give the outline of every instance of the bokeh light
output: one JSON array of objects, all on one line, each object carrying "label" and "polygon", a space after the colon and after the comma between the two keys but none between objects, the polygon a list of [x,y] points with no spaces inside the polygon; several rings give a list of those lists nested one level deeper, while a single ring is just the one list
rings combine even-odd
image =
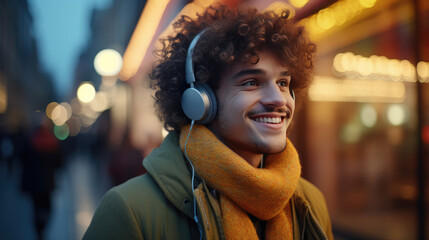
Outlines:
[{"label": "bokeh light", "polygon": [[426,82],[429,77],[429,63],[421,61],[417,65],[417,72],[421,82]]},{"label": "bokeh light", "polygon": [[77,116],[73,116],[68,120],[69,134],[70,136],[74,136],[78,135],[81,129],[81,121],[79,117]]},{"label": "bokeh light", "polygon": [[73,98],[70,104],[71,104],[72,110],[73,113],[76,114],[81,114],[82,112],[82,107],[81,103],[77,98]]},{"label": "bokeh light", "polygon": [[297,8],[300,8],[304,6],[308,3],[309,0],[290,0],[290,4]]},{"label": "bokeh light", "polygon": [[405,121],[405,111],[403,107],[403,106],[396,104],[389,106],[387,112],[388,121],[393,125],[396,126],[402,125]]},{"label": "bokeh light", "polygon": [[94,99],[89,104],[90,108],[94,111],[96,112],[100,112],[104,111],[108,109],[110,105],[110,100],[108,94],[104,92],[97,92]]},{"label": "bokeh light", "polygon": [[367,76],[371,74],[373,68],[371,63],[369,59],[360,56],[360,57],[357,58],[357,63],[356,70],[359,74],[363,76]]},{"label": "bokeh light", "polygon": [[[85,105],[83,106],[82,107],[82,112],[79,116],[82,128],[84,127],[88,127],[92,125],[97,119],[100,114],[101,113],[94,111],[89,105]],[[81,130],[82,131],[84,129],[81,129]]]},{"label": "bokeh light", "polygon": [[59,125],[61,126],[56,125],[54,128],[54,133],[56,137],[60,140],[64,140],[68,138],[69,134],[69,128],[67,124],[63,124],[65,125]]},{"label": "bokeh light", "polygon": [[48,104],[45,111],[46,115],[49,119],[52,119],[52,113],[53,109],[59,104],[56,102],[52,102]]},{"label": "bokeh light", "polygon": [[66,102],[63,102],[59,104],[62,105],[65,109],[67,113],[67,120],[70,119],[71,115],[72,117],[72,108],[70,104]]},{"label": "bokeh light", "polygon": [[376,4],[376,0],[344,0],[342,1],[337,1],[330,6],[326,8],[322,9],[318,12],[307,18],[303,21],[308,28],[311,35],[312,35],[312,39],[317,39],[317,36],[331,29],[335,26],[340,26],[347,23],[355,17],[359,15],[363,10],[368,9],[372,7]]},{"label": "bokeh light", "polygon": [[[397,81],[416,82],[416,67],[407,60],[389,59],[384,56],[379,56],[373,55],[367,58],[360,55],[356,55],[350,52],[340,53],[335,56],[333,62],[333,74],[339,77],[347,77],[352,78],[358,75],[360,78],[377,79]],[[424,65],[420,65],[423,72],[424,70]]]},{"label": "bokeh light", "polygon": [[94,87],[91,83],[87,82],[83,82],[79,87],[77,91],[77,96],[80,101],[84,103],[88,103],[92,101],[95,97],[96,92]]},{"label": "bokeh light", "polygon": [[376,0],[359,0],[360,5],[365,8],[370,8],[374,6],[376,2]]},{"label": "bokeh light", "polygon": [[317,23],[320,27],[324,29],[328,29],[335,25],[335,20],[334,15],[331,9],[327,8],[320,11],[317,16]]},{"label": "bokeh light", "polygon": [[67,110],[63,105],[59,104],[52,110],[51,118],[54,124],[58,126],[64,125],[67,120],[68,115]]},{"label": "bokeh light", "polygon": [[361,137],[362,131],[362,130],[359,124],[352,122],[347,124],[342,128],[341,133],[341,138],[344,142],[349,143],[354,143],[358,142]]},{"label": "bokeh light", "polygon": [[362,122],[364,126],[369,127],[369,128],[374,127],[377,121],[377,112],[373,105],[369,104],[365,104],[362,108],[360,113],[360,117]]},{"label": "bokeh light", "polygon": [[395,82],[379,80],[363,79],[350,79],[348,78],[342,79],[326,76],[320,76],[316,75],[313,82],[310,86],[308,92],[308,96],[311,101],[360,102],[381,102],[396,103],[403,102],[405,97],[405,86],[403,82]]},{"label": "bokeh light", "polygon": [[110,49],[104,49],[97,54],[94,59],[94,67],[98,74],[102,76],[114,76],[118,74],[122,67],[123,62],[122,61],[122,57],[116,50]]}]

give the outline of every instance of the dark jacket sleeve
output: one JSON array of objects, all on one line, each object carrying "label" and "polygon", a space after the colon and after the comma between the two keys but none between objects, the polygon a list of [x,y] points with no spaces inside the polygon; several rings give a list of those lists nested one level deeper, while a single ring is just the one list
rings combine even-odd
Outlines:
[{"label": "dark jacket sleeve", "polygon": [[120,240],[125,239],[143,239],[143,237],[133,211],[124,197],[113,188],[106,193],[101,202],[94,215],[90,225],[83,237],[84,240],[95,239],[116,239]]}]

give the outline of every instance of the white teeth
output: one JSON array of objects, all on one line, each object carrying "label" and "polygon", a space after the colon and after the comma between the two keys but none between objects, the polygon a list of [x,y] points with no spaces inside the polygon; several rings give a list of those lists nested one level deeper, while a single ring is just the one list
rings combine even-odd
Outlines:
[{"label": "white teeth", "polygon": [[281,121],[281,117],[272,117],[274,118],[268,117],[269,118],[265,117],[258,117],[260,118],[255,118],[255,121],[265,123],[280,123]]}]

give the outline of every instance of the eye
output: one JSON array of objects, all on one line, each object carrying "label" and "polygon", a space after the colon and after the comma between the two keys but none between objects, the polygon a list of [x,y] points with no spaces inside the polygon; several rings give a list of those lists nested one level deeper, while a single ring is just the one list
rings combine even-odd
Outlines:
[{"label": "eye", "polygon": [[280,80],[276,83],[280,86],[279,87],[285,88],[283,87],[288,87],[289,85],[289,81],[285,80]]},{"label": "eye", "polygon": [[246,81],[242,84],[240,85],[245,86],[258,86],[257,81],[254,79],[250,79]]},{"label": "eye", "polygon": [[284,87],[287,86],[287,82],[285,81],[280,81],[279,83],[279,87],[280,86]]}]

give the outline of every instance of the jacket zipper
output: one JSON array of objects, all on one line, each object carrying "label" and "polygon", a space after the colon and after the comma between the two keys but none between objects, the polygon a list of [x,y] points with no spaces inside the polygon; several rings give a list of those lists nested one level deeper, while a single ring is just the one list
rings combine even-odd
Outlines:
[{"label": "jacket zipper", "polygon": [[202,216],[203,216],[205,223],[206,221],[207,230],[211,229],[209,228],[209,224],[207,214],[203,203],[202,200],[201,196],[200,195],[198,196],[200,201],[199,202],[202,212]]}]

